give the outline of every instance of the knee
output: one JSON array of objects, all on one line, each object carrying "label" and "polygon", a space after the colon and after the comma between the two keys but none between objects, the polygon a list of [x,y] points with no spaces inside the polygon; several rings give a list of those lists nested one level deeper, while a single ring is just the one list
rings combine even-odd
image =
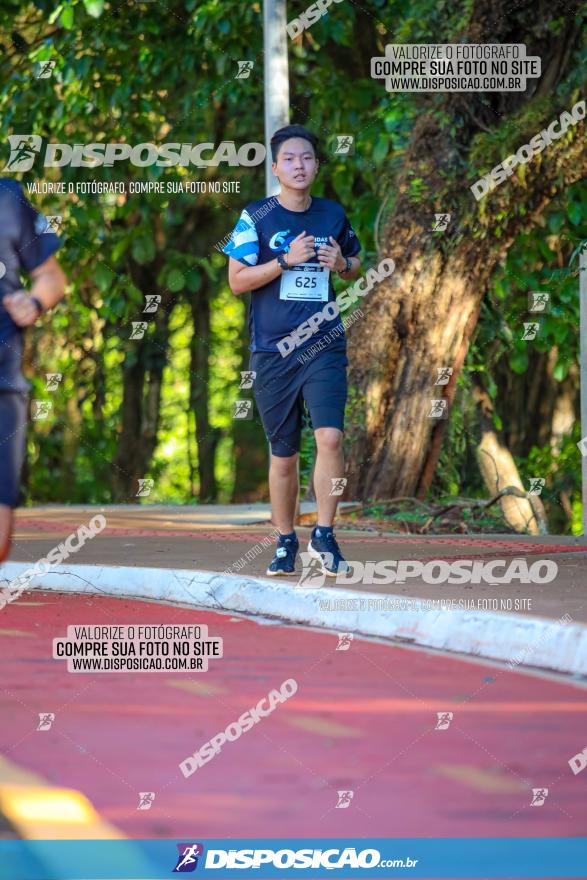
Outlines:
[{"label": "knee", "polygon": [[11,509],[3,505],[0,505],[0,562],[5,561],[9,553],[11,545],[12,521],[13,517]]},{"label": "knee", "polygon": [[320,428],[315,431],[316,442],[318,451],[333,453],[342,451],[342,441],[343,435],[341,431],[335,428]]},{"label": "knee", "polygon": [[271,469],[277,476],[286,476],[297,472],[297,463],[299,455],[298,453],[291,456],[284,457],[272,455],[271,460]]}]

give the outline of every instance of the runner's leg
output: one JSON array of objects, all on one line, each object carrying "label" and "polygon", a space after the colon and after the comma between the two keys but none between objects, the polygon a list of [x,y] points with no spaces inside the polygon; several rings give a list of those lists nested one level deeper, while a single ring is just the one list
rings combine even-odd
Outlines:
[{"label": "runner's leg", "polygon": [[299,453],[284,457],[272,454],[269,473],[269,483],[273,523],[278,529],[281,534],[291,534],[294,530],[294,522],[298,492],[299,490],[297,464]]},{"label": "runner's leg", "polygon": [[12,509],[8,506],[1,504],[0,507],[0,562],[4,561],[7,557],[10,549],[12,531],[13,515]]},{"label": "runner's leg", "polygon": [[331,494],[333,487],[333,479],[344,477],[343,438],[343,433],[336,428],[324,427],[314,430],[317,449],[314,477],[314,488],[317,501],[318,514],[317,523],[322,526],[333,526],[339,496]]},{"label": "runner's leg", "polygon": [[0,562],[7,558],[10,549],[13,519],[13,509],[17,507],[20,499],[19,484],[25,449],[27,409],[27,393],[0,391]]}]

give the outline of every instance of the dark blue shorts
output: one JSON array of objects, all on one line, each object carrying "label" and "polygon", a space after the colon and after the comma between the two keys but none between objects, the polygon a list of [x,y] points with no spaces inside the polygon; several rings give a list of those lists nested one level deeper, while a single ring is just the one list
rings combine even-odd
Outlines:
[{"label": "dark blue shorts", "polygon": [[310,355],[307,349],[297,349],[284,358],[279,352],[257,352],[251,354],[249,369],[256,372],[253,388],[255,398],[266,435],[271,444],[271,453],[282,458],[299,453],[302,425],[305,417],[313,430],[324,427],[332,427],[344,431],[344,416],[347,397],[347,369],[346,338],[340,337],[325,345],[324,349]]},{"label": "dark blue shorts", "polygon": [[25,452],[29,384],[22,374],[21,368],[22,352],[22,333],[0,342],[0,504],[15,508],[20,502],[20,474]]},{"label": "dark blue shorts", "polygon": [[17,507],[20,502],[20,475],[25,453],[26,433],[28,405],[28,394],[19,392],[8,392],[0,390],[0,504],[13,508]]}]

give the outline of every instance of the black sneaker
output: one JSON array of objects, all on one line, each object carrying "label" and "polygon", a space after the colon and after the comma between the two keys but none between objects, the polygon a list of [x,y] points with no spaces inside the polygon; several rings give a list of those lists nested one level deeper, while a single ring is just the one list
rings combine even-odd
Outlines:
[{"label": "black sneaker", "polygon": [[295,570],[295,561],[299,548],[299,542],[297,538],[285,537],[280,535],[277,541],[276,552],[274,557],[267,570],[266,574],[270,576],[280,576],[293,574]]},{"label": "black sneaker", "polygon": [[350,567],[342,555],[333,531],[331,528],[327,530],[315,527],[312,532],[308,546],[308,552],[311,556],[320,560],[322,564],[322,569],[325,574],[329,576],[336,577],[339,572],[341,573],[349,571]]}]

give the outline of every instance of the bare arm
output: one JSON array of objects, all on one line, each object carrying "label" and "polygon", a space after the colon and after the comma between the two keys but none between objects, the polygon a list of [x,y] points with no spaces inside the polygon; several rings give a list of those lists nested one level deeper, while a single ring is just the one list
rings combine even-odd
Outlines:
[{"label": "bare arm", "polygon": [[45,310],[52,308],[63,298],[67,280],[55,257],[51,256],[37,268],[31,271],[32,285],[30,293],[22,290],[8,295],[3,298],[3,304],[15,323],[19,326],[26,327],[34,324],[39,316],[38,310],[30,296],[37,298]]},{"label": "bare arm", "polygon": [[59,265],[55,256],[51,256],[42,264],[30,273],[33,282],[30,293],[32,295],[39,299],[45,310],[51,309],[64,297],[67,280],[65,275]]},{"label": "bare arm", "polygon": [[253,266],[246,266],[233,258],[229,258],[229,285],[233,293],[237,295],[259,288],[267,284],[281,274],[282,270],[276,259],[264,264]]},{"label": "bare arm", "polygon": [[[233,258],[229,258],[229,285],[232,291],[236,295],[262,287],[280,275],[283,272],[276,259],[256,266],[245,266]],[[292,242],[286,257],[286,261],[291,267],[314,256],[314,237],[302,231]]]},{"label": "bare arm", "polygon": [[361,260],[357,257],[350,257],[351,267],[348,272],[340,272],[339,274],[342,279],[346,281],[351,280],[355,278],[360,274],[361,268]]}]

